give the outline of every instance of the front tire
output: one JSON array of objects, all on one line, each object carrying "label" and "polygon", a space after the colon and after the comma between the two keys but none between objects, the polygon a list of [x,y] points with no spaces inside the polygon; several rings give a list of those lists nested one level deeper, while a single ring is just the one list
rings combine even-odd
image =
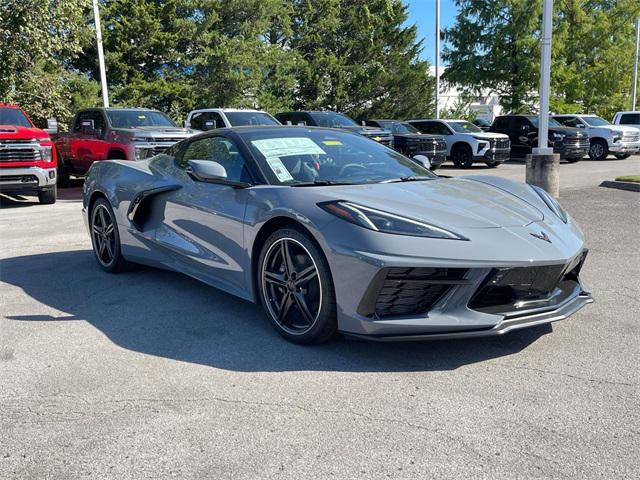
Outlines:
[{"label": "front tire", "polygon": [[308,235],[293,227],[279,230],[273,233],[264,244],[258,262],[257,283],[262,304],[273,326],[286,339],[297,344],[316,344],[326,342],[337,333],[336,303],[332,277],[327,261],[320,250]]},{"label": "front tire", "polygon": [[609,153],[608,145],[606,141],[600,139],[596,139],[591,142],[589,152],[589,156],[592,160],[596,160],[600,161],[606,159]]},{"label": "front tire", "polygon": [[457,168],[471,168],[473,164],[473,154],[471,148],[467,145],[458,145],[453,148],[451,156],[454,164]]},{"label": "front tire", "polygon": [[92,244],[95,257],[101,268],[107,272],[112,273],[116,273],[128,270],[130,267],[130,263],[126,261],[122,255],[120,239],[114,212],[107,200],[103,198],[99,198],[92,207],[90,214],[90,228]]},{"label": "front tire", "polygon": [[49,187],[42,189],[38,191],[38,199],[41,204],[52,204],[56,203],[57,197],[57,187],[55,184],[53,187]]}]

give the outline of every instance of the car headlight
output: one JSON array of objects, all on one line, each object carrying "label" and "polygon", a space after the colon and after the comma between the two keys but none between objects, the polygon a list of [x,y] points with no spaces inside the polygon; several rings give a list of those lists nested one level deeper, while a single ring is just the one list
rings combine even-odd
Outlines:
[{"label": "car headlight", "polygon": [[317,205],[327,212],[351,223],[374,231],[392,234],[423,237],[444,239],[463,240],[469,240],[460,235],[445,229],[420,221],[400,216],[390,213],[344,201],[321,202]]},{"label": "car headlight", "polygon": [[568,223],[568,216],[565,210],[561,206],[558,201],[554,198],[547,192],[543,189],[537,186],[531,185],[531,187],[543,201],[551,211],[565,223]]},{"label": "car headlight", "polygon": [[[43,138],[41,139],[37,139],[31,140],[37,142],[40,146],[40,150],[39,154],[42,161],[47,162],[53,162],[53,154],[52,152],[53,148],[51,145],[51,140],[48,138]],[[50,145],[43,145],[43,143],[47,143]]]},{"label": "car headlight", "polygon": [[135,147],[135,159],[138,160],[142,160],[148,157],[151,151],[149,148],[143,147]]}]

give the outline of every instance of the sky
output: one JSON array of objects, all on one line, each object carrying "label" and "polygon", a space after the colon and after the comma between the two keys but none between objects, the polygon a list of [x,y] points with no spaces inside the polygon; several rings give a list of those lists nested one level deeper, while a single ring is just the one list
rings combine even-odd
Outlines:
[{"label": "sky", "polygon": [[[433,65],[435,62],[435,10],[436,0],[403,0],[409,7],[409,14],[408,23],[416,24],[418,28],[418,39],[424,39],[421,58],[428,60]],[[453,0],[440,0],[440,15],[441,29],[452,26],[455,22],[455,17],[458,12]]]}]

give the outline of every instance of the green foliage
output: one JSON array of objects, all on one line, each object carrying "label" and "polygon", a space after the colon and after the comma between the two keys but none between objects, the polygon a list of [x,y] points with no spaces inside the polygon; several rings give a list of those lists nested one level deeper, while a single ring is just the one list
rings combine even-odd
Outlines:
[{"label": "green foliage", "polygon": [[[555,0],[550,110],[563,113],[594,112],[610,118],[615,111],[629,108],[632,78],[633,22],[640,14],[640,3],[636,0]],[[501,96],[502,106],[508,111],[516,112],[529,111],[537,101],[539,78],[539,47],[542,9],[541,0],[455,0],[460,9],[455,25],[445,31],[443,36],[447,43],[442,57],[450,64],[444,75],[444,80],[457,84],[467,93],[474,93],[481,89],[491,89]]]},{"label": "green foliage", "polygon": [[0,4],[0,101],[21,104],[37,124],[46,123],[46,118],[55,116],[64,122],[69,119],[76,107],[90,103],[96,89],[88,78],[66,67],[67,63],[81,53],[83,47],[91,36],[86,20],[90,0],[3,0]]}]

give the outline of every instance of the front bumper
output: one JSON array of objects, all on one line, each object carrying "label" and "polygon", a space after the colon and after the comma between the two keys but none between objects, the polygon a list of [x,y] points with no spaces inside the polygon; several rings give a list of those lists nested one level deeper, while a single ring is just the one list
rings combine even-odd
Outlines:
[{"label": "front bumper", "polygon": [[15,167],[13,168],[0,168],[0,191],[4,192],[19,193],[31,193],[47,187],[53,187],[57,182],[56,168],[26,167]]},{"label": "front bumper", "polygon": [[583,158],[588,154],[589,150],[589,146],[581,146],[565,145],[563,144],[559,146],[554,146],[554,153],[559,154],[561,159],[570,158]]},{"label": "front bumper", "polygon": [[480,154],[474,156],[474,161],[489,162],[495,162],[502,163],[510,159],[510,149],[487,149],[485,150],[481,150]]},{"label": "front bumper", "polygon": [[617,142],[609,145],[609,150],[611,153],[626,154],[634,154],[640,152],[640,142]]}]

